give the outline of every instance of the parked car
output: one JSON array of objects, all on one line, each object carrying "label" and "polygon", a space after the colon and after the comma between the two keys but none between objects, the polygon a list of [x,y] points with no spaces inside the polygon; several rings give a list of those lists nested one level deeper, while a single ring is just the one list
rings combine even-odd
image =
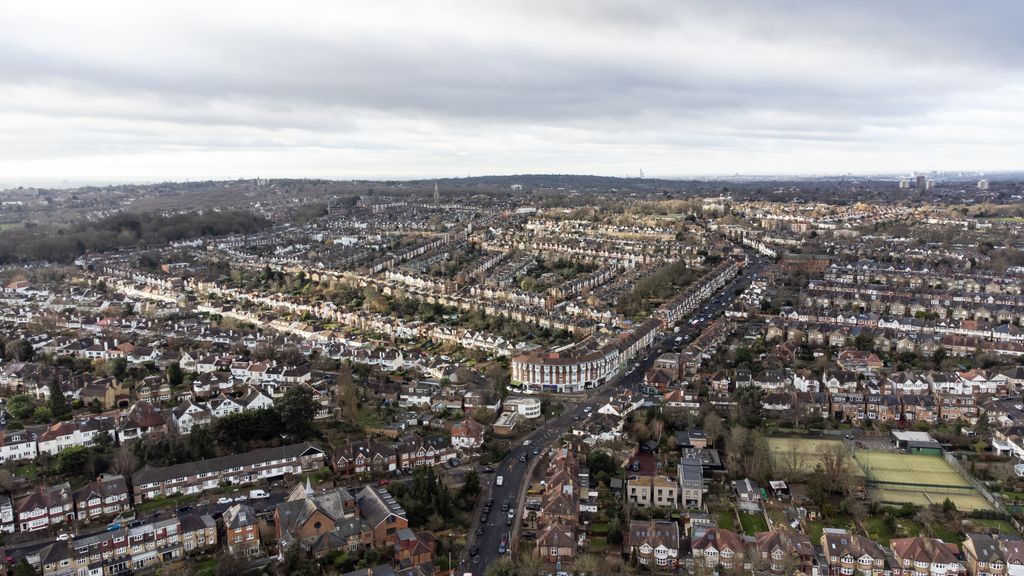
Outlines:
[{"label": "parked car", "polygon": [[227,497],[221,497],[217,499],[217,504],[230,504],[234,501],[231,498]]},{"label": "parked car", "polygon": [[235,497],[233,501],[236,502],[244,502],[248,500],[247,496],[243,494],[239,495],[240,496]]}]

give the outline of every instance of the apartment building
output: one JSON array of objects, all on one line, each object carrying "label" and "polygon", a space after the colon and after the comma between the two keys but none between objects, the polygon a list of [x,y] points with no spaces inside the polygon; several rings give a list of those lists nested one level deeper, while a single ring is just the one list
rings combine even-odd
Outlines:
[{"label": "apartment building", "polygon": [[145,466],[133,475],[134,497],[136,504],[159,497],[181,494],[197,494],[207,490],[215,489],[224,484],[245,484],[268,478],[299,474],[320,469],[325,463],[325,452],[312,443],[301,443],[287,446],[261,449],[243,453],[165,467]]}]

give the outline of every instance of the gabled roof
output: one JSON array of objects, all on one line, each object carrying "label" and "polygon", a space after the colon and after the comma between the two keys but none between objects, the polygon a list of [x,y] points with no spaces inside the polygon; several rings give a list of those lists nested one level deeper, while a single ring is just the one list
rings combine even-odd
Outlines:
[{"label": "gabled roof", "polygon": [[357,503],[362,515],[372,527],[376,527],[392,515],[407,520],[406,512],[394,497],[385,489],[373,486],[367,486],[358,493]]}]

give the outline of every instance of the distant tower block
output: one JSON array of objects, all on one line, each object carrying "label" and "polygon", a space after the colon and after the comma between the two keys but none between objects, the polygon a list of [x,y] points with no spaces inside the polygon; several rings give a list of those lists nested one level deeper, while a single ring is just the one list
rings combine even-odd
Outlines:
[{"label": "distant tower block", "polygon": [[977,187],[980,190],[988,190],[989,188],[989,181],[986,179],[978,180]]},{"label": "distant tower block", "polygon": [[925,183],[925,190],[931,190],[933,189],[935,184],[934,180],[930,179],[928,179]]},{"label": "distant tower block", "polygon": [[922,175],[917,175],[915,179],[915,188],[918,190],[924,190],[926,183],[926,177]]},{"label": "distant tower block", "polygon": [[899,188],[902,189],[909,189],[910,185],[910,181],[907,179],[901,179],[899,182]]},{"label": "distant tower block", "polygon": [[438,184],[439,183],[435,182],[434,191],[434,200],[435,202],[439,202],[439,189]]}]

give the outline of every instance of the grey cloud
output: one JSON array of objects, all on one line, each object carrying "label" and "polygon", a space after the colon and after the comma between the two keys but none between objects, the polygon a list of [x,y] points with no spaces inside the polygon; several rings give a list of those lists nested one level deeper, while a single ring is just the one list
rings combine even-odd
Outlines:
[{"label": "grey cloud", "polygon": [[[36,40],[24,30],[0,38],[0,115],[46,118],[56,130],[26,135],[17,156],[90,153],[114,154],[179,147],[214,150],[264,150],[320,145],[341,150],[409,149],[420,158],[470,142],[519,158],[508,137],[569,145],[625,140],[684,154],[689,146],[727,150],[774,142],[796,152],[818,141],[855,146],[884,129],[909,131],[937,120],[966,122],[966,106],[986,106],[1007,115],[1022,109],[1012,98],[1024,81],[1021,66],[1024,44],[1016,30],[1024,10],[1018,3],[888,2],[627,2],[573,0],[498,4],[449,2],[435,6],[435,14],[412,3],[387,8],[361,3],[301,5],[279,24],[212,7],[199,20],[162,5],[168,17],[126,16],[123,46],[109,38],[96,47],[97,35],[118,31],[106,22],[61,23],[68,35]],[[16,32],[23,13],[5,18]],[[0,137],[0,153],[15,147]],[[993,101],[981,105],[979,91]]]}]

